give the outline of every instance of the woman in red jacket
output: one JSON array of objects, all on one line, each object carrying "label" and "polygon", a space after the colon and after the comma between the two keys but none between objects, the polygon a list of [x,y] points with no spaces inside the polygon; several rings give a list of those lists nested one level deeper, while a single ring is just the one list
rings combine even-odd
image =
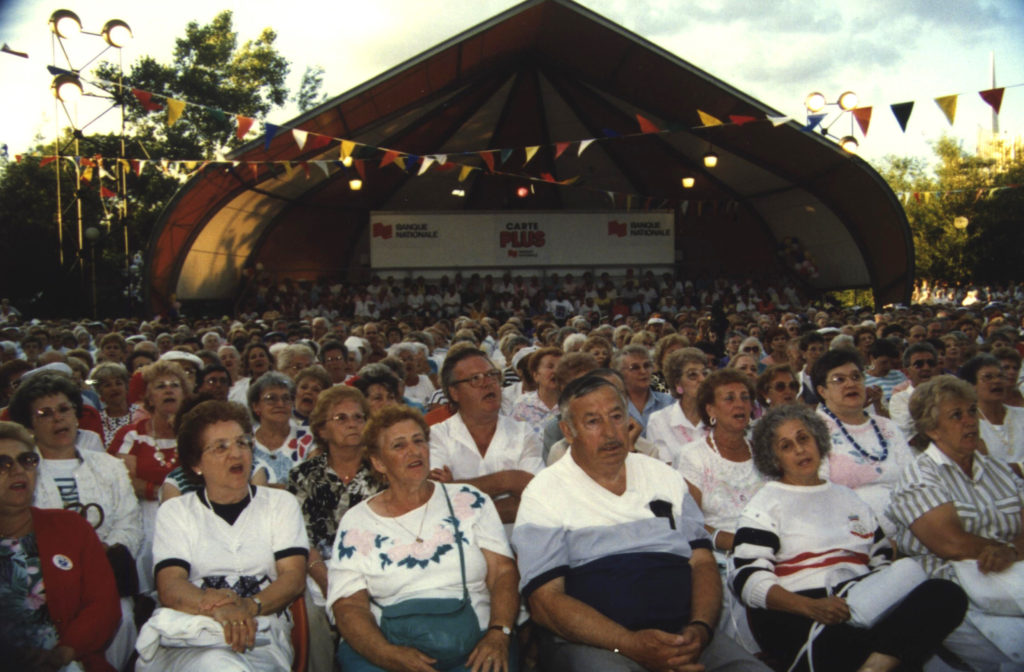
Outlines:
[{"label": "woman in red jacket", "polygon": [[0,422],[0,660],[13,665],[10,669],[55,671],[77,660],[78,666],[70,669],[111,672],[115,669],[104,659],[104,649],[116,630],[120,616],[120,606],[114,577],[102,545],[89,523],[78,514],[61,510],[39,510],[31,507],[39,458],[28,431],[16,423]]}]

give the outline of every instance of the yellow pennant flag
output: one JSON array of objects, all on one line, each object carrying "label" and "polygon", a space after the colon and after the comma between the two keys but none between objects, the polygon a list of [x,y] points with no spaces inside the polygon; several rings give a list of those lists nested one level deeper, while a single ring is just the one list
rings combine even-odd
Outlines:
[{"label": "yellow pennant flag", "polygon": [[474,168],[471,166],[463,166],[460,171],[459,182],[465,181]]},{"label": "yellow pennant flag", "polygon": [[524,165],[529,163],[532,159],[539,149],[539,146],[530,146],[525,148],[525,155],[526,159]]},{"label": "yellow pennant flag", "polygon": [[169,126],[174,124],[180,117],[186,105],[187,102],[168,98],[167,101],[167,123]]},{"label": "yellow pennant flag", "polygon": [[286,179],[291,179],[295,171],[295,170],[290,161],[283,161],[282,164],[286,174]]},{"label": "yellow pennant flag", "polygon": [[401,155],[395,157],[394,162],[397,165],[404,171],[406,170],[406,157]]},{"label": "yellow pennant flag", "polygon": [[342,140],[340,146],[340,159],[344,160],[349,157],[352,153],[355,147],[355,142],[347,140]]},{"label": "yellow pennant flag", "polygon": [[953,125],[955,117],[957,104],[958,94],[957,94],[935,98],[935,101],[942,111],[947,119],[950,125]]},{"label": "yellow pennant flag", "polygon": [[198,164],[198,161],[193,160],[191,161],[185,161],[184,164],[188,172],[194,171]]},{"label": "yellow pennant flag", "polygon": [[701,120],[702,125],[706,127],[716,126],[723,125],[723,122],[717,118],[703,111],[698,109],[697,112]]}]

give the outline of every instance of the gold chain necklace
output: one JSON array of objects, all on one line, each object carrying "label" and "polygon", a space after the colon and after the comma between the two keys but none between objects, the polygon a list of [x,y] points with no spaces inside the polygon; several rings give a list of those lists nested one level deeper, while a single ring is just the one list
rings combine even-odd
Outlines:
[{"label": "gold chain necklace", "polygon": [[418,532],[414,534],[411,530],[398,521],[399,514],[395,514],[389,502],[387,508],[393,513],[392,520],[400,527],[409,534],[415,537],[415,541],[418,543],[423,543],[422,534],[432,496],[428,499],[423,507],[424,511],[421,520]]}]

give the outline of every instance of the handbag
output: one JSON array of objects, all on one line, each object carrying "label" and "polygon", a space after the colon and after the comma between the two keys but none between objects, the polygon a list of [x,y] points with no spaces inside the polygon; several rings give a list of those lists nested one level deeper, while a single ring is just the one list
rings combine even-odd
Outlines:
[{"label": "handbag", "polygon": [[984,574],[978,569],[976,560],[972,559],[951,562],[958,581],[968,597],[972,608],[988,614],[1006,616],[1024,616],[1024,562],[1016,562],[1002,572]]},{"label": "handbag", "polygon": [[459,525],[444,485],[440,483],[455,529],[455,542],[459,553],[463,593],[462,598],[420,598],[408,600],[388,606],[381,606],[380,628],[386,639],[392,644],[414,648],[436,660],[434,667],[439,670],[447,670],[463,664],[483,635],[475,612],[472,606],[466,582],[464,553],[459,538]]}]

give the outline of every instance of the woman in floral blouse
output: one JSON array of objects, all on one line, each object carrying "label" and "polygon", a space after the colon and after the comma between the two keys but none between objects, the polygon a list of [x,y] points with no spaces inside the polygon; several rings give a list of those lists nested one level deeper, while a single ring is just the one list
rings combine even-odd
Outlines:
[{"label": "woman in floral blouse", "polygon": [[288,490],[297,497],[306,523],[310,544],[306,599],[311,622],[310,669],[331,669],[334,650],[333,635],[324,610],[324,597],[327,592],[327,570],[324,561],[329,560],[339,521],[347,510],[385,487],[383,480],[371,468],[365,453],[362,435],[370,410],[366,397],[355,387],[337,386],[321,392],[310,416],[310,426],[318,448],[317,453],[291,470],[288,477]]}]

